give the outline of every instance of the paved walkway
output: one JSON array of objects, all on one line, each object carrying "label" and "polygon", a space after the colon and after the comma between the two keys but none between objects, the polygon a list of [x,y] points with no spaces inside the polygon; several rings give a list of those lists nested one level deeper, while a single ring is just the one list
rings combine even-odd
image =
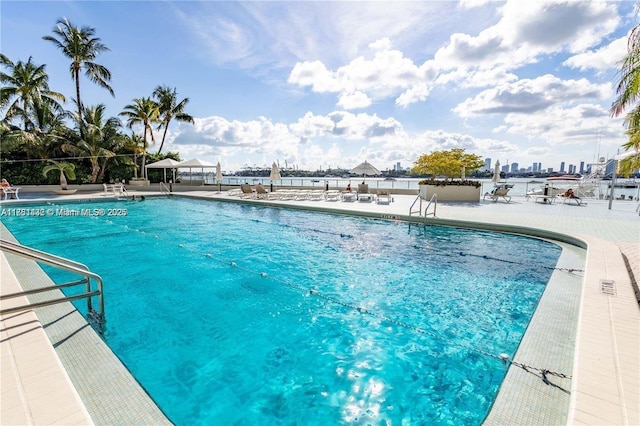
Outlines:
[{"label": "paved walkway", "polygon": [[[521,198],[515,198],[509,203],[500,202],[460,203],[438,203],[436,215],[425,220],[430,224],[455,225],[521,233],[557,239],[586,249],[586,263],[582,284],[577,322],[575,355],[573,361],[572,379],[567,393],[570,397],[569,411],[564,414],[569,424],[609,424],[632,425],[640,423],[640,312],[632,284],[640,277],[640,217],[635,209],[638,204],[630,201],[614,201],[610,211],[606,201],[588,201],[587,205],[537,203]],[[246,202],[324,211],[343,214],[372,216],[388,219],[410,220],[409,211],[416,196],[394,195],[390,204],[356,202],[244,200],[214,191],[189,191],[188,196],[234,202]],[[101,194],[79,194],[64,198],[103,198]],[[2,419],[5,419],[5,392],[2,393]],[[502,419],[489,417],[487,423],[502,423]],[[5,350],[3,346],[3,379],[5,375]],[[53,419],[38,424],[54,424],[57,420]],[[514,397],[507,395],[507,400],[515,401]],[[4,275],[2,293],[5,294]],[[138,192],[150,196],[151,192]],[[7,208],[11,202],[1,204]]]}]

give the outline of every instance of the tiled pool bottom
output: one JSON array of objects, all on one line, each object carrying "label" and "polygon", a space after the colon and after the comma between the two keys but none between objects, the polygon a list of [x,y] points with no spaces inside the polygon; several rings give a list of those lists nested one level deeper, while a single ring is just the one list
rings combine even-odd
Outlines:
[{"label": "tiled pool bottom", "polygon": [[[148,397],[142,392],[140,401],[124,392],[121,373],[101,372],[98,366],[110,367],[113,363],[120,364],[107,347],[97,338],[98,343],[85,341],[84,334],[94,334],[90,328],[71,319],[68,310],[54,313],[49,308],[39,310],[40,318],[61,359],[93,418],[97,424],[129,423],[162,423],[166,421],[157,408],[148,406]],[[576,319],[580,291],[581,274],[556,271],[553,276],[522,342],[515,360],[521,363],[571,375]],[[509,423],[566,423],[569,403],[569,381],[550,376],[551,385],[545,385],[539,377],[518,368],[511,367],[486,424]],[[581,250],[570,246],[565,248],[558,264],[560,268],[582,269],[585,260]],[[12,259],[16,274],[26,289],[41,279],[19,258],[17,267]]]}]

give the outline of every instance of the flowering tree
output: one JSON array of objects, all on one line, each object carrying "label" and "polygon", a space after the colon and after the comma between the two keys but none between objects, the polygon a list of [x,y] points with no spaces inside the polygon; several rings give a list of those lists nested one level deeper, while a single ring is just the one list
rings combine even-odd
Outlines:
[{"label": "flowering tree", "polygon": [[411,171],[415,174],[429,174],[433,176],[443,176],[448,179],[461,178],[464,173],[470,173],[484,166],[484,162],[480,156],[473,154],[467,154],[464,149],[458,148],[454,148],[450,150],[438,151],[422,155],[415,161]]}]

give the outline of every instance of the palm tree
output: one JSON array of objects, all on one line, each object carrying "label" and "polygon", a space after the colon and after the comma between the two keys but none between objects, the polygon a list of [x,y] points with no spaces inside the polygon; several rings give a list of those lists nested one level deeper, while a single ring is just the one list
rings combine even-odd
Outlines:
[{"label": "palm tree", "polygon": [[91,163],[92,170],[90,183],[96,183],[100,174],[104,175],[104,167],[108,160],[116,156],[115,150],[117,149],[120,142],[121,136],[118,131],[121,124],[120,120],[114,116],[106,120],[104,115],[106,107],[103,103],[93,107],[83,108],[84,113],[82,119],[77,120],[81,135],[81,139],[75,147],[74,151],[82,154],[88,157]]},{"label": "palm tree", "polygon": [[57,156],[71,140],[75,137],[73,131],[66,126],[65,121],[68,116],[67,112],[59,110],[50,102],[39,102],[35,101],[24,117],[24,130],[16,126],[8,125],[2,140],[10,143],[10,145],[23,147],[22,148],[28,157],[38,159],[45,159]]},{"label": "palm tree", "polygon": [[146,179],[146,172],[145,168],[146,162],[146,148],[148,145],[147,138],[147,134],[150,134],[152,143],[155,143],[152,124],[157,122],[160,114],[159,105],[149,97],[144,98],[135,98],[133,103],[126,106],[120,115],[126,117],[127,121],[127,126],[131,128],[136,125],[143,125],[143,146],[144,148],[142,154],[142,177]]},{"label": "palm tree", "polygon": [[64,95],[50,90],[48,83],[49,77],[45,70],[45,65],[37,65],[33,63],[31,56],[26,63],[21,61],[14,63],[4,55],[0,54],[0,64],[6,68],[8,72],[0,72],[0,103],[0,107],[7,108],[4,120],[8,123],[18,117],[23,120],[24,129],[27,129],[28,116],[33,110],[36,104],[47,104],[55,110],[62,111],[62,107],[58,102],[66,102]]},{"label": "palm tree", "polygon": [[184,112],[185,107],[189,101],[188,97],[179,102],[177,100],[177,93],[176,88],[171,89],[167,86],[159,86],[154,90],[153,95],[158,102],[161,119],[160,125],[158,126],[157,131],[164,127],[164,130],[160,146],[158,152],[160,154],[164,144],[170,121],[174,118],[178,121],[183,122],[187,122],[193,124],[194,120],[192,116]]},{"label": "palm tree", "polygon": [[[630,33],[627,45],[627,54],[621,63],[621,67],[619,72],[620,78],[616,88],[616,92],[618,96],[612,104],[610,112],[613,117],[622,115],[629,108],[633,108],[625,116],[626,133],[629,137],[629,141],[622,146],[626,149],[631,149],[635,150],[636,154],[621,161],[620,167],[622,174],[629,174],[636,170],[640,167],[640,106],[637,101],[640,100],[640,26],[636,25]],[[636,6],[636,12],[640,11],[640,2]]]},{"label": "palm tree", "polygon": [[78,106],[78,116],[82,116],[82,104],[80,96],[80,72],[83,68],[86,76],[91,81],[108,90],[111,95],[114,96],[114,92],[109,83],[111,79],[111,73],[107,68],[94,62],[95,58],[101,53],[110,50],[107,46],[102,43],[99,38],[95,37],[95,29],[86,26],[79,28],[74,26],[65,18],[57,21],[57,25],[53,32],[54,36],[44,36],[43,39],[51,42],[62,51],[65,56],[71,60],[70,68],[72,80],[75,80],[76,92],[76,99]]},{"label": "palm tree", "polygon": [[60,162],[53,160],[47,160],[51,163],[43,168],[43,176],[47,176],[50,171],[55,170],[59,171],[60,175],[60,184],[62,190],[67,190],[67,182],[65,174],[71,179],[75,179],[75,165],[71,163],[67,162]]}]

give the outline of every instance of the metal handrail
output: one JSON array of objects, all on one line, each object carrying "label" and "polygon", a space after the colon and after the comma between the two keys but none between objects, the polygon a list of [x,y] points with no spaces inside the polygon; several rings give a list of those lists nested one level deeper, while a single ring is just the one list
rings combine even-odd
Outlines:
[{"label": "metal handrail", "polygon": [[[420,194],[419,193],[417,197],[414,201],[410,207],[410,209],[409,216],[410,216],[414,213],[419,213],[421,216],[422,206],[422,198]],[[415,204],[419,199],[420,202],[418,210],[413,210],[413,208]]]},{"label": "metal handrail", "polygon": [[429,215],[428,211],[430,206],[433,204],[433,211],[432,215],[436,218],[437,198],[437,193],[434,193],[431,198],[424,211],[425,219],[426,221],[426,217]]},{"label": "metal handrail", "polygon": [[[0,310],[2,315],[54,304],[86,298],[89,316],[98,321],[100,331],[105,321],[103,290],[103,282],[100,276],[90,271],[86,265],[64,258],[2,239],[0,239],[0,250],[25,258],[33,260],[37,262],[44,263],[57,268],[80,275],[83,279],[55,285],[0,296],[0,301],[21,296],[56,290],[65,287],[86,284],[86,289],[85,293],[78,294],[36,303],[30,303],[28,304]],[[96,295],[98,299],[98,313],[93,308],[92,299]],[[96,282],[97,289],[93,290],[91,284],[92,279]]]},{"label": "metal handrail", "polygon": [[[434,193],[431,198],[426,207],[424,211],[425,222],[427,217],[431,214],[436,218],[437,200],[437,193]],[[415,213],[418,213],[422,218],[422,198],[420,194],[419,194],[410,207],[409,217]],[[429,207],[433,204],[433,213],[428,213]],[[418,210],[413,210],[415,205],[419,200],[419,205]]]},{"label": "metal handrail", "polygon": [[164,195],[170,195],[171,190],[170,189],[164,182],[160,182],[161,193]]}]

